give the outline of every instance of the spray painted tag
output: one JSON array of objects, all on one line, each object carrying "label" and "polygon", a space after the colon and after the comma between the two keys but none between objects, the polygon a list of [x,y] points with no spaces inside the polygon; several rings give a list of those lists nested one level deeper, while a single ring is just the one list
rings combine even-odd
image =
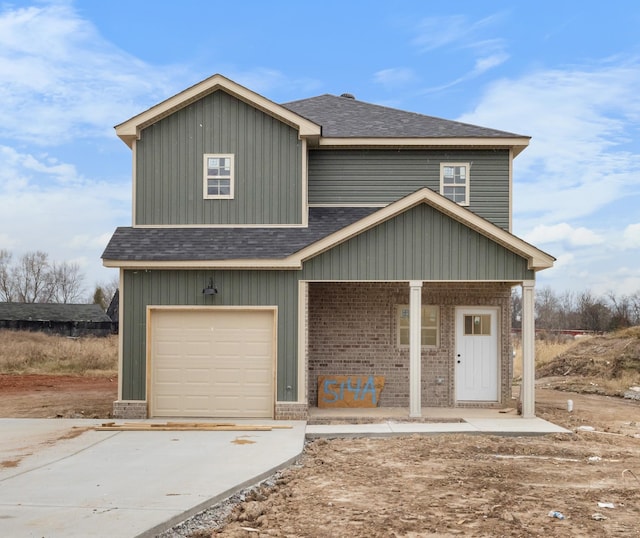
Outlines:
[{"label": "spray painted tag", "polygon": [[381,392],[384,386],[385,380],[385,376],[318,376],[318,408],[329,408],[333,407],[344,408],[369,408],[378,406]]}]

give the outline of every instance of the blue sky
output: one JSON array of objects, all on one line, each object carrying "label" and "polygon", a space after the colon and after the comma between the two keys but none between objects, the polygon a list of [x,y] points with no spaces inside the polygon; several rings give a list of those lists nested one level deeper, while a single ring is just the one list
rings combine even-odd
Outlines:
[{"label": "blue sky", "polygon": [[53,261],[78,263],[86,276],[87,296],[97,282],[111,282],[118,273],[102,267],[99,258],[116,225],[131,225],[131,152],[115,135],[113,126],[216,72],[222,74],[278,103],[328,93],[352,92],[360,100],[533,136],[530,146],[515,160],[513,201],[515,233],[558,258],[555,268],[538,273],[538,284],[558,291],[629,294],[640,290],[640,4],[636,0],[598,1],[427,1],[325,0],[321,2],[280,1],[152,0],[69,1],[0,3],[0,246],[18,256],[31,250],[45,250]]}]

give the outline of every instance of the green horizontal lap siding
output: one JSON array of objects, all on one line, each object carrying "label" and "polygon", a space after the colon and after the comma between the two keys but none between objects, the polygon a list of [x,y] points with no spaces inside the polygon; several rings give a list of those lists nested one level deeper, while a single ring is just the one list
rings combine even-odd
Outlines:
[{"label": "green horizontal lap siding", "polygon": [[[144,129],[136,146],[135,224],[146,225],[270,224],[300,224],[302,220],[302,146],[296,130],[222,91],[218,91]],[[232,200],[203,199],[203,154],[228,153],[235,155],[235,192]]]},{"label": "green horizontal lap siding", "polygon": [[388,204],[425,187],[440,192],[440,164],[444,162],[470,162],[470,210],[504,229],[509,230],[509,152],[505,150],[475,150],[471,151],[433,150],[314,150],[309,153],[309,204]]},{"label": "green horizontal lap siding", "polygon": [[[278,306],[277,335],[278,342],[277,357],[277,400],[282,401],[295,401],[297,397],[297,339],[298,271],[125,271],[122,305],[124,319],[121,331],[123,342],[123,370],[122,375],[123,399],[139,400],[146,398],[146,309],[148,305],[159,305],[222,306],[227,305]],[[219,293],[214,296],[203,296],[202,291],[212,276]]]},{"label": "green horizontal lap siding", "polygon": [[534,272],[527,268],[527,260],[523,258],[425,204],[421,204],[305,262],[303,268],[303,279],[316,280],[447,280],[470,281],[511,281],[534,280]]}]

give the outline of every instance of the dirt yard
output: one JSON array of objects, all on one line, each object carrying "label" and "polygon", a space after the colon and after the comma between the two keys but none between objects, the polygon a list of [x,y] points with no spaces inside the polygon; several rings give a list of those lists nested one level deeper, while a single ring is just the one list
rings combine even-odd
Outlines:
[{"label": "dirt yard", "polygon": [[46,375],[26,374],[20,375],[0,374],[0,417],[7,418],[109,418],[113,403],[117,398],[117,377],[95,377],[60,375]]},{"label": "dirt yard", "polygon": [[[237,504],[223,528],[197,531],[193,537],[216,536],[239,537],[267,536],[308,537],[343,536],[389,537],[446,536],[640,536],[640,402],[545,389],[546,380],[539,380],[537,415],[577,432],[573,434],[536,437],[501,437],[457,434],[379,439],[321,440],[310,443],[299,463],[281,473],[270,487],[263,486],[250,493],[244,503]],[[116,392],[116,379],[61,376],[1,376],[0,381],[0,415],[7,417],[108,417]],[[566,519],[549,518],[550,510],[562,513]],[[574,400],[574,412],[567,413],[567,399]],[[581,427],[592,427],[594,431],[577,430]]]},{"label": "dirt yard", "polygon": [[[504,437],[469,435],[442,435],[379,439],[321,440],[310,443],[299,465],[284,472],[273,487],[259,489],[234,509],[226,526],[213,532],[215,536],[235,537],[254,536],[369,536],[374,537],[461,536],[640,536],[640,403],[617,399],[540,389],[538,393],[537,415],[569,428],[591,426],[596,431],[579,431],[572,435],[555,435],[539,437]],[[568,397],[574,400],[574,410],[571,414],[566,411]],[[559,511],[565,519],[549,517],[551,511]],[[210,531],[195,535],[210,536]]]}]

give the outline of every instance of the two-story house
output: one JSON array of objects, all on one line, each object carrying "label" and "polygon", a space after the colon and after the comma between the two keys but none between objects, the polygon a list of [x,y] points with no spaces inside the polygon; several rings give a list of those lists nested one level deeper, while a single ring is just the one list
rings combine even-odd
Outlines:
[{"label": "two-story house", "polygon": [[534,288],[536,271],[551,267],[555,259],[512,234],[512,161],[528,145],[529,137],[360,102],[350,95],[323,95],[280,105],[218,74],[116,126],[116,133],[133,151],[133,226],[117,228],[103,255],[104,266],[120,268],[120,348],[118,401],[114,402],[115,417],[248,417],[305,418],[318,401],[318,377],[328,375],[373,375],[385,377],[378,406],[406,408],[408,416],[421,417],[423,407],[504,406],[511,399],[510,298],[512,286],[522,286],[524,370],[522,393],[523,417],[534,416]]}]

